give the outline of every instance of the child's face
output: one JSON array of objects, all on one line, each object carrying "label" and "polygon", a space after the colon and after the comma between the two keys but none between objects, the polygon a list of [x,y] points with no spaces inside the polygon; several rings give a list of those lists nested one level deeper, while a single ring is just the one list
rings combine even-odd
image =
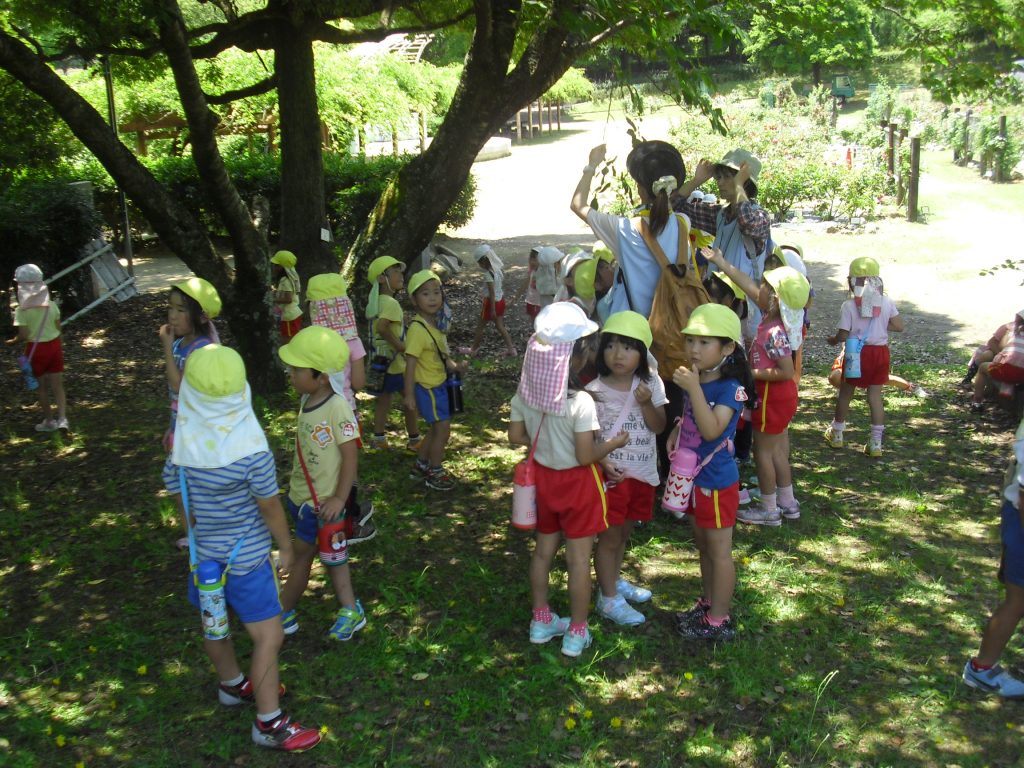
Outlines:
[{"label": "child's face", "polygon": [[396,264],[388,268],[384,273],[385,282],[392,292],[396,292],[404,286],[404,270],[402,266]]},{"label": "child's face", "polygon": [[606,292],[612,287],[614,276],[614,269],[610,263],[604,260],[599,260],[597,267],[595,281],[595,292]]},{"label": "child's face", "polygon": [[599,339],[598,334],[592,334],[582,338],[578,347],[576,347],[571,361],[571,367],[574,372],[578,373],[591,361],[592,357],[596,352]]},{"label": "child's face", "polygon": [[436,315],[441,309],[443,305],[443,299],[441,285],[437,280],[430,280],[415,292],[413,299],[413,303],[419,311],[426,315]]},{"label": "child's face", "polygon": [[539,265],[539,261],[536,252],[531,251],[529,255],[528,264],[530,269],[537,269]]},{"label": "child's face", "polygon": [[312,368],[300,368],[289,366],[289,374],[291,382],[296,391],[300,394],[306,395],[313,394],[319,390],[321,378],[320,376],[314,376]]},{"label": "child's face", "polygon": [[770,306],[772,300],[774,296],[774,290],[770,284],[765,280],[763,280],[760,286],[758,298],[758,304],[761,306]]},{"label": "child's face", "polygon": [[603,359],[605,364],[614,375],[621,376],[632,375],[640,364],[640,351],[616,335],[605,346],[603,352]]},{"label": "child's face", "polygon": [[724,358],[735,350],[735,342],[730,342],[724,345],[718,337],[704,336],[696,336],[686,335],[685,340],[691,366],[696,366],[699,371],[703,371],[713,369],[721,363]]},{"label": "child's face", "polygon": [[172,333],[176,337],[181,337],[189,335],[194,331],[184,296],[176,290],[170,293],[168,311],[168,324]]}]

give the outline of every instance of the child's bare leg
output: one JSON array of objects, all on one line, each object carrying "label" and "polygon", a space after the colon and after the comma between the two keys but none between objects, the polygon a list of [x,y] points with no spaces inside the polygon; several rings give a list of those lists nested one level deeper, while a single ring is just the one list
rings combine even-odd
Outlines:
[{"label": "child's bare leg", "polygon": [[511,337],[505,325],[501,316],[495,316],[494,322],[502,338],[505,342],[509,352],[514,354],[515,350],[515,346]]},{"label": "child's bare leg", "polygon": [[53,398],[56,406],[57,414],[57,419],[61,420],[66,418],[66,397],[63,385],[63,373],[59,372],[50,375],[50,380],[53,391]]},{"label": "child's bare leg", "polygon": [[428,459],[431,467],[441,467],[444,460],[445,452],[450,435],[451,421],[449,420],[435,422],[431,427],[430,434],[431,434]]},{"label": "child's bare leg", "polygon": [[[253,644],[249,678],[253,685],[256,702],[256,710],[258,714],[269,714],[279,709],[279,678],[278,655],[284,638],[280,615],[263,621],[244,624],[252,640]],[[222,676],[221,680],[227,680],[232,678]]]},{"label": "child's bare leg", "polygon": [[[219,681],[227,681],[235,679],[241,674],[241,669],[238,663],[232,638],[228,637],[218,640],[204,639],[204,649],[215,668]],[[281,626],[280,617],[273,619]],[[246,625],[247,630],[250,625]]]},{"label": "child's bare leg", "polygon": [[482,314],[478,319],[477,326],[474,335],[473,341],[471,345],[471,354],[474,354],[478,351],[482,341],[485,327],[485,321]]},{"label": "child's bare leg", "polygon": [[878,426],[884,424],[884,409],[882,393],[882,385],[869,385],[867,389],[867,396],[869,405],[871,422],[872,426]]},{"label": "child's bare leg", "polygon": [[847,416],[850,404],[855,392],[855,387],[844,378],[840,383],[834,418],[835,422],[845,423]]},{"label": "child's bare leg", "polygon": [[903,391],[910,391],[912,387],[911,383],[907,380],[903,378],[890,373],[887,382],[887,384],[895,386]]},{"label": "child's bare leg", "polygon": [[314,545],[296,538],[293,542],[293,562],[291,570],[286,580],[280,590],[279,596],[283,611],[287,612],[294,609],[302,595],[305,591],[309,581],[313,560],[317,553],[317,549]]},{"label": "child's bare leg", "polygon": [[755,431],[754,436],[754,453],[760,491],[762,495],[775,493],[777,485],[774,456],[779,436]]},{"label": "child's bare leg", "polygon": [[713,589],[714,579],[714,564],[709,552],[708,545],[707,529],[694,525],[693,528],[695,543],[698,549],[699,555],[701,581],[702,585],[702,595],[707,599]]},{"label": "child's bare leg", "polygon": [[541,609],[548,605],[549,576],[553,559],[561,540],[561,533],[546,534],[537,532],[535,539],[535,547],[530,561],[529,572],[532,605],[533,609]]},{"label": "child's bare leg", "polygon": [[983,402],[991,380],[988,371],[991,364],[987,362],[980,365],[975,380],[972,401],[979,404]]},{"label": "child's bare leg", "polygon": [[773,451],[773,464],[775,475],[776,487],[781,487],[785,488],[792,485],[792,472],[789,457],[790,451],[789,428],[779,435],[771,436],[777,438]]},{"label": "child's bare leg", "polygon": [[347,562],[341,565],[329,567],[330,578],[336,595],[344,608],[355,609],[356,605],[356,600],[351,578],[350,569]]},{"label": "child's bare leg", "polygon": [[403,406],[403,410],[407,435],[411,437],[414,436],[419,435],[418,418],[418,412],[414,409],[408,409]]},{"label": "child's bare leg", "polygon": [[435,433],[435,429],[437,422],[429,425],[417,450],[417,458],[420,463],[429,465],[432,447]]},{"label": "child's bare leg", "polygon": [[379,434],[384,434],[387,428],[388,416],[390,411],[392,398],[392,393],[380,393],[376,397],[374,416],[374,433]]},{"label": "child's bare leg", "polygon": [[39,379],[39,385],[37,389],[38,400],[42,411],[44,420],[49,420],[52,416],[52,412],[49,385],[50,380],[55,374],[43,374]]},{"label": "child's bare leg", "polygon": [[592,588],[591,569],[591,555],[593,548],[593,535],[566,540],[566,558],[568,570],[568,580],[571,622],[576,625],[586,623],[589,612]]},{"label": "child's bare leg", "polygon": [[1007,582],[1005,599],[991,616],[983,633],[981,645],[976,661],[981,665],[994,666],[997,662],[1024,615],[1024,588]]},{"label": "child's bare leg", "polygon": [[708,613],[709,617],[717,620],[725,618],[729,613],[735,585],[735,568],[732,556],[732,528],[705,529],[708,557],[712,565],[712,579],[707,597],[711,603]]},{"label": "child's bare leg", "polygon": [[603,597],[612,597],[617,593],[616,583],[619,577],[624,556],[625,547],[629,537],[631,522],[627,520],[626,524],[611,526],[599,535],[596,550],[594,556],[594,563],[598,581]]}]

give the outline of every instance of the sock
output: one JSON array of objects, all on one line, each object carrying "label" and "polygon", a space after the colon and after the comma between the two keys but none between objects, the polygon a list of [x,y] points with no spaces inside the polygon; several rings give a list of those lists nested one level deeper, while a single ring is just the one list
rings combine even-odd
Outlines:
[{"label": "sock", "polygon": [[832,428],[833,432],[837,437],[841,436],[847,423],[833,420],[832,424]]},{"label": "sock", "polygon": [[796,500],[795,498],[792,484],[784,487],[782,486],[777,487],[777,504],[786,507],[792,506]]},{"label": "sock", "polygon": [[429,470],[429,462],[425,461],[418,458],[415,461],[416,467],[424,471]]},{"label": "sock", "polygon": [[570,623],[569,632],[578,636],[585,636],[587,632],[588,627],[586,622],[579,623]]},{"label": "sock", "polygon": [[876,425],[872,424],[870,430],[870,437],[872,441],[882,442],[883,435],[885,427],[884,425]]},{"label": "sock", "polygon": [[227,687],[239,686],[243,683],[245,679],[245,675],[241,672],[237,677],[230,680],[222,680],[221,684]]},{"label": "sock", "polygon": [[708,624],[714,627],[718,627],[730,619],[729,613],[720,618],[713,618],[710,614],[710,612],[708,612],[705,617]]},{"label": "sock", "polygon": [[374,432],[373,435],[374,438],[380,438],[382,439],[386,437],[385,433],[383,432]]},{"label": "sock", "polygon": [[710,608],[711,603],[703,594],[698,599],[696,603],[696,607],[706,610]]},{"label": "sock", "polygon": [[265,714],[259,713],[257,714],[257,718],[262,724],[267,725],[271,723],[274,720],[281,716],[282,710],[279,708],[273,712]]},{"label": "sock", "polygon": [[761,499],[761,505],[766,511],[773,512],[778,510],[777,504],[776,493],[772,493],[770,494],[762,494]]},{"label": "sock", "polygon": [[546,605],[541,608],[533,608],[533,620],[537,622],[546,624],[552,622],[552,616],[549,605]]},{"label": "sock", "polygon": [[983,671],[991,670],[993,665],[983,665],[978,663],[976,659],[971,659],[970,663],[973,670],[978,672]]},{"label": "sock", "polygon": [[421,437],[419,433],[415,433],[417,434],[409,434],[408,436],[408,440],[411,441],[417,441],[421,439]]},{"label": "sock", "polygon": [[429,467],[429,473],[433,475],[442,474],[444,470],[442,466],[437,466],[435,467]]}]

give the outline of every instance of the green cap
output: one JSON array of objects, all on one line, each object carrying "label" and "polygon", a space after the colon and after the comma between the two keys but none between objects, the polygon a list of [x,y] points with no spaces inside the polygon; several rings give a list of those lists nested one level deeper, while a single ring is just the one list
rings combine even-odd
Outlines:
[{"label": "green cap", "polygon": [[401,266],[403,264],[393,257],[388,255],[384,255],[376,258],[369,265],[367,273],[368,281],[372,283],[376,282],[380,275],[392,266],[397,265]]},{"label": "green cap", "polygon": [[344,369],[350,354],[348,345],[340,335],[332,329],[321,326],[311,326],[303,329],[291,339],[289,343],[279,348],[278,353],[282,361],[289,366],[300,368],[310,368],[321,372],[334,373]]},{"label": "green cap", "polygon": [[635,311],[620,311],[609,316],[602,329],[602,333],[612,333],[640,341],[649,349],[652,343],[653,338],[648,319]]},{"label": "green cap", "polygon": [[772,286],[782,302],[792,309],[803,309],[807,303],[810,291],[810,285],[806,277],[793,267],[783,266],[764,273],[764,279]]},{"label": "green cap", "polygon": [[433,272],[429,270],[421,270],[413,275],[410,279],[407,290],[409,295],[411,296],[426,283],[432,280],[435,280],[440,283],[440,278]]},{"label": "green cap", "polygon": [[718,304],[703,304],[694,309],[690,316],[686,326],[681,332],[686,335],[697,336],[722,337],[741,343],[742,339],[740,319],[730,307]]},{"label": "green cap", "polygon": [[191,387],[201,393],[216,397],[222,397],[238,393],[245,389],[246,381],[245,368],[241,356],[233,349],[217,344],[209,344],[192,352],[188,357],[188,362],[184,372],[184,377]]},{"label": "green cap", "polygon": [[855,259],[850,263],[849,274],[850,277],[876,277],[880,276],[880,270],[878,262],[870,256],[863,256]]},{"label": "green cap", "polygon": [[196,301],[208,318],[212,320],[220,314],[222,306],[221,300],[217,291],[211,283],[201,277],[193,277],[186,280],[172,284],[172,288],[176,288]]}]

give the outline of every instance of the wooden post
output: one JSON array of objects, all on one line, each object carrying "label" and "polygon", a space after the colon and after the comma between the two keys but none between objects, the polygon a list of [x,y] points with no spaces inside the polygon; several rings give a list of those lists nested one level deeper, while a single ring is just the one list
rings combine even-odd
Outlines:
[{"label": "wooden post", "polygon": [[556,104],[556,120],[557,128],[560,132],[561,128],[561,103]]},{"label": "wooden post", "polygon": [[547,110],[548,130],[550,133],[553,129],[552,106],[551,101],[547,101]]},{"label": "wooden post", "polygon": [[964,142],[962,160],[965,165],[969,163],[972,159],[971,138],[971,126],[973,115],[973,110],[968,108],[965,119],[965,127]]},{"label": "wooden post", "polygon": [[533,133],[533,103],[532,101],[527,104],[527,120],[529,133],[532,139]]},{"label": "wooden post", "polygon": [[427,118],[426,111],[424,110],[419,113],[419,146],[421,153],[426,150],[427,130]]},{"label": "wooden post", "polygon": [[400,152],[399,135],[396,127],[392,125],[392,142],[393,156],[397,158],[400,156]]},{"label": "wooden post", "polygon": [[1005,146],[1007,131],[1007,120],[1006,115],[1000,115],[998,126],[998,134],[1001,140],[999,149],[996,154],[995,161],[995,169],[994,180],[998,183],[1005,181],[1003,174],[1003,164],[1005,153]]},{"label": "wooden post", "polygon": [[886,153],[887,173],[891,182],[894,179],[895,173],[895,140],[897,124],[894,122],[889,122],[887,128],[887,149]]},{"label": "wooden post", "polygon": [[911,153],[910,176],[908,188],[907,199],[908,209],[907,216],[908,222],[916,222],[918,218],[919,184],[920,172],[920,154],[921,138],[916,136],[911,139]]}]

